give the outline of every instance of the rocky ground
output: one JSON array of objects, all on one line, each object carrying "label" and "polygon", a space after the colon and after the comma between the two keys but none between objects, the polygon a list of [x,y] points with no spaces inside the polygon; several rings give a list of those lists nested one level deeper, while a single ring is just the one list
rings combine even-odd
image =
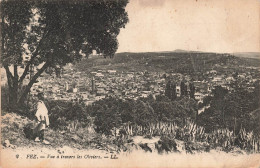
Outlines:
[{"label": "rocky ground", "polygon": [[[171,151],[160,150],[163,145],[160,142],[160,137],[145,138],[141,136],[132,137],[129,141],[120,143],[114,139],[108,138],[92,133],[87,132],[80,128],[77,132],[62,132],[49,129],[46,132],[46,138],[52,145],[44,145],[39,142],[35,142],[26,138],[23,131],[24,126],[32,122],[32,121],[25,117],[23,117],[14,113],[7,113],[2,116],[1,127],[1,144],[2,148],[1,153],[1,162],[7,164],[26,164],[31,163],[26,167],[35,166],[40,162],[45,162],[47,167],[73,166],[75,164],[80,166],[89,165],[97,165],[106,167],[109,164],[114,164],[121,167],[130,164],[157,167],[162,165],[182,167],[183,164],[190,167],[197,167],[197,163],[202,167],[208,167],[211,165],[223,166],[234,165],[251,165],[252,168],[256,165],[260,165],[260,155],[252,154],[247,154],[240,149],[236,149],[228,153],[223,152],[219,149],[213,149],[207,152],[203,148],[204,144],[196,143],[195,148],[197,149],[190,152],[186,149],[183,141],[175,140],[176,148],[166,147]],[[11,158],[12,162],[5,162]]]}]

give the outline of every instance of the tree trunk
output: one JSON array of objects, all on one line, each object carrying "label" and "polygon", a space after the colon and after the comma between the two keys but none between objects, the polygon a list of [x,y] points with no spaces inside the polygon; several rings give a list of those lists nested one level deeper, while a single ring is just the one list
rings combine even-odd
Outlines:
[{"label": "tree trunk", "polygon": [[18,94],[18,86],[16,85],[17,86],[9,87],[9,107],[14,110],[17,108],[17,104]]},{"label": "tree trunk", "polygon": [[8,82],[8,87],[9,93],[7,105],[8,103],[10,110],[16,110],[17,108],[18,92],[19,91],[18,88],[18,80],[17,65],[14,65],[14,75],[11,73],[9,68],[8,65],[5,65],[4,68],[5,68]]},{"label": "tree trunk", "polygon": [[8,103],[10,110],[15,111],[17,111],[19,106],[23,105],[31,88],[36,81],[39,76],[44,72],[49,65],[50,64],[46,62],[43,66],[43,67],[38,70],[38,71],[33,77],[22,93],[20,98],[18,98],[19,93],[21,90],[19,89],[20,83],[18,74],[17,69],[17,65],[14,65],[14,75],[11,73],[9,68],[8,65],[4,65],[6,72],[8,83],[9,92]]},{"label": "tree trunk", "polygon": [[18,92],[18,78],[17,65],[14,65],[14,75],[13,82],[13,86],[11,90],[10,94],[12,97],[12,101],[8,101],[10,102],[13,102],[14,107],[16,108],[17,104]]}]

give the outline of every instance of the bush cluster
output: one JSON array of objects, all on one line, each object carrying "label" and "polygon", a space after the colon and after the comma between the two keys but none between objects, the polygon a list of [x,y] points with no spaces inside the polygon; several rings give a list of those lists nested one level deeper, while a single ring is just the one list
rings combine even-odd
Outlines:
[{"label": "bush cluster", "polygon": [[240,128],[244,128],[248,131],[254,131],[254,133],[259,134],[259,126],[260,117],[259,113],[260,105],[259,107],[260,97],[260,85],[255,83],[255,88],[253,92],[250,92],[243,88],[237,87],[234,91],[230,92],[226,89],[218,86],[212,91],[213,95],[211,96],[205,97],[203,103],[199,104],[200,107],[209,106],[204,112],[198,115],[197,122],[199,125],[204,126],[207,132],[209,132],[215,129],[222,128],[227,128],[234,131],[237,135],[240,129]]},{"label": "bush cluster", "polygon": [[68,125],[71,123],[76,121],[78,124],[78,126],[86,127],[88,124],[90,120],[89,115],[87,112],[85,104],[80,102],[74,102],[57,100],[53,101],[46,102],[46,104],[48,107],[49,112],[50,126],[55,129],[63,129],[61,130],[67,129]]},{"label": "bush cluster", "polygon": [[147,98],[141,98],[137,100],[127,99],[128,100],[123,100],[111,97],[97,101],[93,105],[88,107],[89,112],[94,118],[94,123],[96,132],[102,133],[108,135],[114,134],[113,133],[114,128],[119,128],[123,125],[127,123],[131,123],[131,125],[137,125],[141,126],[145,128],[150,126],[150,124],[159,122],[163,122],[172,121],[177,123],[182,124],[185,118],[190,118],[194,119],[196,116],[196,103],[193,99],[183,98],[177,101],[172,101],[165,96],[159,96],[155,99],[151,96]]},{"label": "bush cluster", "polygon": [[169,152],[175,151],[176,153],[177,149],[177,144],[174,139],[174,138],[167,136],[162,136],[156,145],[156,149],[157,149],[159,153],[163,153],[164,151],[168,153]]}]

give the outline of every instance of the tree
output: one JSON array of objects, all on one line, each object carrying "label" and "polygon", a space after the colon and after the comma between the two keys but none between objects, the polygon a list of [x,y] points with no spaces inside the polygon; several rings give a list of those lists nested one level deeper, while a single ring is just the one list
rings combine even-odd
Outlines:
[{"label": "tree", "polygon": [[220,99],[224,98],[227,93],[228,95],[228,90],[224,88],[221,86],[216,86],[212,91],[212,93],[215,99]]},{"label": "tree", "polygon": [[[23,2],[19,1],[15,2],[9,2],[3,1],[1,4],[1,34],[2,38],[1,43],[1,48],[2,64],[5,69],[9,87],[9,102],[17,102],[18,84],[19,80],[17,69],[18,65],[22,63],[22,57],[23,47],[22,49],[23,41],[26,37],[25,32],[26,26],[29,24],[32,13],[29,9],[30,9],[30,4],[27,2]],[[12,63],[14,72],[12,75],[9,67]],[[29,66],[28,69],[29,71]]]},{"label": "tree", "polygon": [[211,106],[198,116],[198,124],[205,126],[205,127],[207,130],[211,130],[216,127],[218,128],[227,126],[225,124],[225,113],[224,108],[226,107],[227,103],[225,100],[225,96],[228,94],[228,90],[220,86],[216,86],[212,92],[213,96],[212,97],[210,96],[205,97],[202,105],[204,106],[209,105]]},{"label": "tree", "polygon": [[137,100],[135,106],[133,110],[134,116],[134,120],[137,125],[141,125],[145,127],[150,126],[148,125],[156,121],[156,116],[153,109],[148,102],[146,103],[140,100]]},{"label": "tree", "polygon": [[166,85],[165,90],[165,96],[169,98],[170,100],[172,95],[171,92],[172,88],[171,87],[171,81],[169,80]]},{"label": "tree", "polygon": [[185,113],[184,116],[185,114],[185,118],[190,118],[194,120],[196,119],[197,115],[197,109],[198,111],[197,103],[194,99],[190,99],[187,97],[183,97],[182,100],[181,98],[179,102],[178,100],[178,104],[182,107],[181,111],[183,112],[181,113]]},{"label": "tree", "polygon": [[175,101],[177,97],[176,90],[176,84],[174,83],[172,83],[171,92],[171,98],[172,102],[174,99]]},{"label": "tree", "polygon": [[258,101],[258,106],[254,106],[255,102],[253,101],[257,100],[255,96],[258,94],[259,96],[259,92],[257,93],[252,93],[249,92],[244,89],[239,89],[227,95],[226,96],[224,102],[225,102],[225,106],[223,110],[225,115],[225,119],[228,127],[232,128],[231,127],[238,132],[241,127],[245,128],[251,131],[253,129],[248,127],[249,124],[251,120],[254,120],[251,113],[255,110],[259,108],[259,103]]},{"label": "tree", "polygon": [[112,129],[115,128],[119,128],[122,124],[122,118],[121,114],[122,112],[120,108],[122,101],[114,98],[109,98],[101,100],[100,100],[96,102],[93,104],[91,109],[88,110],[92,110],[92,115],[94,118],[95,131],[99,133],[102,133],[106,135],[111,135],[112,133]]},{"label": "tree", "polygon": [[171,100],[175,100],[177,98],[176,91],[176,84],[172,82],[169,80],[166,85],[165,92],[165,96],[166,96]]},{"label": "tree", "polygon": [[[2,53],[2,64],[6,71],[10,93],[9,102],[14,107],[23,103],[33,85],[41,74],[49,67],[63,66],[67,63],[80,60],[84,54],[87,56],[94,50],[104,55],[104,57],[112,57],[116,51],[118,46],[117,37],[120,31],[128,21],[128,17],[125,8],[128,2],[127,0],[122,0],[118,1],[114,0],[110,1],[101,0],[91,1],[46,1],[42,0],[38,1],[17,1],[5,0],[1,2],[2,19],[1,17],[2,43],[1,49]],[[22,90],[23,81],[27,76],[30,69],[34,65],[40,67],[32,77],[27,85]],[[21,76],[18,75],[18,66],[24,65],[24,70]],[[23,55],[27,55],[31,57],[27,62],[23,62]],[[13,75],[10,68],[13,68]]]},{"label": "tree", "polygon": [[121,113],[122,121],[123,123],[132,122],[133,124],[135,116],[134,115],[133,110],[135,105],[135,101],[130,99],[128,100],[127,100],[124,102],[120,103],[120,110],[122,114]]},{"label": "tree", "polygon": [[87,111],[87,109],[84,103],[79,103],[77,102],[75,103],[67,101],[59,100],[54,100],[56,101],[52,101],[46,102],[47,107],[49,111],[49,112],[51,127],[57,129],[63,129],[68,126],[68,123],[75,122],[75,121],[80,123],[79,126],[83,126],[83,127],[87,126],[90,122],[89,118],[89,114]]},{"label": "tree", "polygon": [[195,91],[195,87],[193,83],[191,83],[189,84],[190,90],[190,98],[194,98],[192,99],[196,98],[194,97]]},{"label": "tree", "polygon": [[156,114],[158,121],[166,122],[167,121],[173,121],[174,117],[175,116],[171,114],[175,111],[173,110],[175,110],[172,105],[172,102],[165,102],[161,101],[157,101],[153,103],[152,106],[154,110],[154,111]]},{"label": "tree", "polygon": [[229,93],[228,91],[220,86],[215,87],[213,91],[213,97],[209,96],[205,98],[202,105],[209,105],[211,106],[199,115],[199,124],[204,126],[208,129],[219,128],[227,128],[232,129],[235,133],[239,133],[240,128],[244,128],[248,131],[258,131],[259,121],[259,114],[256,113],[259,112],[259,85],[255,85],[255,89],[254,92],[249,92],[245,89],[237,87],[234,91]]},{"label": "tree", "polygon": [[180,88],[181,92],[181,96],[187,96],[187,85],[183,82],[185,81],[181,81]]},{"label": "tree", "polygon": [[161,102],[170,102],[171,101],[167,96],[161,95],[157,95],[156,97],[156,101]]}]

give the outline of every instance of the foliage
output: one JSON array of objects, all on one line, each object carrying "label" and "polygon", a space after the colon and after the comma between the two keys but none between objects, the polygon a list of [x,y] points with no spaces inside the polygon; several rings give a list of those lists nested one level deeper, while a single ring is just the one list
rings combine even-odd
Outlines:
[{"label": "foliage", "polygon": [[190,93],[190,98],[195,99],[194,94],[195,96],[195,87],[193,83],[189,83]]},{"label": "foliage", "polygon": [[[88,56],[94,50],[104,55],[104,57],[113,57],[118,47],[117,35],[119,34],[121,28],[123,28],[128,21],[128,17],[125,8],[128,2],[127,0],[115,1],[117,0],[109,1],[98,0],[96,1],[72,1],[67,0],[63,1],[16,1],[6,0],[1,2],[2,20],[1,28],[2,34],[2,46],[1,50],[2,56],[2,62],[6,71],[10,93],[9,98],[10,102],[15,106],[24,102],[32,85],[36,82],[38,77],[49,67],[57,68],[71,62],[79,61],[83,55]],[[35,74],[30,79],[24,90],[21,89],[24,80],[29,73],[30,67],[41,65]],[[18,66],[24,66],[24,71],[22,75],[18,77]],[[27,62],[23,62],[23,54],[31,57]],[[12,66],[14,69],[14,75],[9,71]]]},{"label": "foliage", "polygon": [[184,97],[177,102],[175,103],[178,103],[180,106],[182,110],[181,111],[185,114],[183,114],[186,119],[190,118],[194,120],[196,119],[198,109],[197,104],[197,102],[193,99],[191,99],[187,97]]},{"label": "foliage", "polygon": [[103,134],[108,135],[112,134],[111,130],[114,128],[118,128],[120,125],[122,121],[121,116],[119,109],[119,101],[116,100],[118,99],[111,98],[107,98],[109,99],[99,101],[94,103],[94,104],[91,108],[90,106],[91,115],[95,117],[94,123],[96,132],[103,133]]},{"label": "foliage", "polygon": [[163,153],[163,151],[167,152],[168,154],[168,152],[177,151],[177,144],[174,139],[174,137],[164,136],[162,136],[158,142],[158,144],[156,144],[156,147],[158,151],[158,153]]},{"label": "foliage", "polygon": [[155,101],[152,105],[153,108],[157,116],[158,121],[163,121],[163,122],[167,121],[171,121],[175,120],[176,116],[172,114],[177,111],[173,111],[174,107],[172,102],[168,102],[158,101],[160,102]]},{"label": "foliage", "polygon": [[225,128],[232,129],[236,134],[242,127],[249,131],[253,130],[258,133],[256,126],[259,124],[255,124],[259,121],[259,116],[256,111],[259,109],[259,86],[256,85],[254,92],[249,92],[246,90],[241,88],[237,88],[233,92],[229,92],[225,89],[219,86],[213,90],[213,96],[206,97],[203,104],[199,106],[207,105],[211,106],[198,116],[198,124],[205,126],[207,131],[212,130],[215,128]]},{"label": "foliage", "polygon": [[[195,99],[194,95],[195,93],[195,87],[193,83],[189,83],[188,85],[183,82],[185,81],[181,81],[180,86],[180,96],[187,96],[185,97],[189,96],[190,98]],[[173,101],[177,99],[176,87],[176,83],[171,81],[172,80],[169,80],[166,85],[165,90],[165,96],[169,98],[169,99]],[[188,86],[189,88],[189,93],[188,90]]]},{"label": "foliage", "polygon": [[88,107],[88,110],[94,118],[95,130],[98,132],[108,135],[112,134],[112,130],[121,128],[125,124],[136,125],[140,126],[144,129],[149,128],[152,124],[160,122],[173,121],[177,123],[183,124],[184,119],[187,118],[195,119],[196,113],[196,102],[192,99],[184,98],[178,101],[173,101],[169,100],[166,96],[158,96],[156,100],[152,98],[141,98],[137,100],[133,100],[129,99],[124,100],[113,98],[112,97],[100,100],[96,102],[91,106]]},{"label": "foliage", "polygon": [[170,102],[171,101],[167,96],[163,95],[157,95],[156,97],[156,101],[161,102]]},{"label": "foliage", "polygon": [[166,96],[171,100],[175,100],[177,98],[176,91],[176,84],[172,82],[169,80],[166,85],[165,92],[165,96]]},{"label": "foliage", "polygon": [[86,127],[90,121],[89,114],[84,103],[80,103],[76,102],[76,103],[64,101],[49,101],[51,102],[46,102],[46,105],[50,107],[48,108],[49,112],[50,126],[56,129],[66,129],[69,124],[76,121],[77,122],[79,122],[81,126]]},{"label": "foliage", "polygon": [[137,100],[135,104],[135,108],[133,112],[134,112],[135,118],[135,120],[134,120],[136,124],[146,127],[151,123],[155,122],[156,120],[156,116],[154,112],[154,110],[150,105],[149,103],[146,103],[142,101],[138,100]]},{"label": "foliage", "polygon": [[181,95],[182,96],[187,96],[188,95],[187,90],[187,85],[183,82],[185,81],[181,81],[180,87]]}]

